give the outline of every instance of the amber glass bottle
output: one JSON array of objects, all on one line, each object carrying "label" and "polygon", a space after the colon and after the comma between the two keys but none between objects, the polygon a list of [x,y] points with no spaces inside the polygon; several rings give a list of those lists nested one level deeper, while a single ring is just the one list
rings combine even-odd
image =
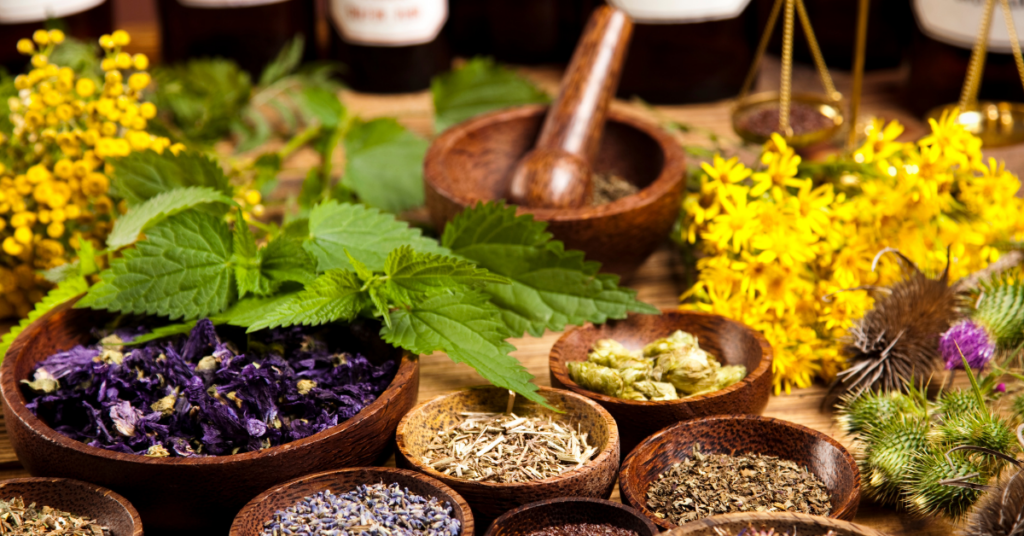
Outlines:
[{"label": "amber glass bottle", "polygon": [[752,61],[755,48],[756,16],[755,6],[747,0],[716,0],[696,3],[696,9],[663,9],[671,5],[663,0],[609,0],[609,4],[615,5],[630,14],[637,22],[617,93],[622,98],[640,97],[648,102],[662,104],[712,101],[732,97],[738,93]]},{"label": "amber glass bottle", "polygon": [[101,35],[112,32],[112,9],[110,1],[100,0],[1,0],[0,5],[0,64],[12,73],[22,72],[30,57],[19,54],[16,49],[16,42],[22,38],[30,38],[33,32],[47,25],[47,19],[53,19],[49,25],[61,29],[68,35],[84,41],[95,42]]},{"label": "amber glass bottle", "polygon": [[456,54],[464,56],[489,55],[503,62],[528,64],[565,63],[570,59],[590,13],[601,0],[451,0],[451,17],[445,32]]},{"label": "amber glass bottle", "polygon": [[331,0],[329,9],[332,26],[330,46],[331,56],[344,64],[343,78],[347,85],[358,91],[377,93],[396,93],[417,91],[429,88],[431,77],[450,68],[450,50],[441,33],[448,15],[447,0]]},{"label": "amber glass bottle", "polygon": [[265,65],[275,58],[284,45],[298,33],[305,36],[305,59],[316,58],[315,34],[314,30],[315,10],[314,0],[158,0],[159,14],[161,22],[163,62],[176,62],[195,57],[222,57],[232,59],[255,77],[259,75]]}]

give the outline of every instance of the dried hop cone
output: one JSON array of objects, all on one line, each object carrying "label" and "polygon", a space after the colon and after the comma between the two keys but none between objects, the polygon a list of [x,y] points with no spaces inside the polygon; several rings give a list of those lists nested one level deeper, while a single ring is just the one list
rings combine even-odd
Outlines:
[{"label": "dried hop cone", "polygon": [[1017,471],[1011,476],[1004,479],[994,491],[988,493],[971,515],[965,534],[969,536],[1024,536],[1024,471]]},{"label": "dried hop cone", "polygon": [[933,449],[923,455],[917,457],[910,466],[907,487],[908,496],[906,506],[912,512],[922,517],[939,514],[954,520],[958,520],[965,516],[982,494],[981,490],[948,485],[943,482],[953,480],[981,485],[985,484],[989,477],[981,464],[962,452],[950,453],[948,462],[943,449]]},{"label": "dried hop cone", "polygon": [[866,496],[884,504],[896,505],[904,493],[907,474],[906,468],[917,458],[928,451],[928,424],[925,419],[909,415],[897,415],[867,428],[861,438],[863,444],[857,459],[863,478],[862,482]]}]

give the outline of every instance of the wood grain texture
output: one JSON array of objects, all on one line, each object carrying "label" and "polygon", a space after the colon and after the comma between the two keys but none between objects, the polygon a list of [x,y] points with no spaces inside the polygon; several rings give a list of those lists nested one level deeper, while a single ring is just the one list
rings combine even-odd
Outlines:
[{"label": "wood grain texture", "polygon": [[111,536],[143,536],[143,528],[139,513],[125,498],[110,490],[93,484],[64,478],[18,478],[0,481],[0,499],[9,500],[20,496],[26,504],[35,503],[38,508],[46,506],[81,517],[91,518],[111,530]]},{"label": "wood grain texture", "polygon": [[592,497],[606,499],[611,495],[619,465],[620,442],[614,420],[610,414],[593,401],[571,392],[542,387],[539,392],[554,406],[566,413],[560,416],[520,397],[516,398],[513,412],[517,415],[552,415],[570,422],[588,435],[588,441],[599,448],[598,454],[581,468],[545,479],[522,483],[475,482],[446,475],[423,463],[422,457],[428,443],[438,432],[455,426],[460,412],[469,411],[505,412],[509,395],[507,390],[489,386],[461,390],[421,404],[408,413],[399,424],[396,434],[396,461],[398,466],[417,470],[443,482],[465,497],[482,527],[509,510],[538,500],[566,496]]},{"label": "wood grain texture", "polygon": [[[593,163],[594,172],[621,176],[641,188],[638,193],[601,206],[564,209],[519,207],[519,212],[532,214],[536,220],[548,222],[548,230],[568,248],[586,251],[588,259],[600,261],[605,271],[628,277],[661,245],[677,219],[684,187],[685,159],[682,148],[662,129],[634,116],[611,111],[605,125],[598,154]],[[430,145],[424,165],[426,200],[433,222],[439,230],[465,207],[484,201],[504,199],[515,163],[531,148],[544,119],[547,107],[532,105],[485,114],[450,128]]]},{"label": "wood grain texture", "polygon": [[[746,326],[718,315],[665,309],[661,315],[632,314],[626,319],[595,326],[591,324],[571,329],[561,336],[551,349],[549,360],[550,381],[553,386],[567,389],[594,400],[607,410],[616,420],[622,440],[622,457],[627,456],[639,443],[659,430],[681,421],[713,415],[738,414],[760,414],[766,406],[772,389],[772,348],[762,335]],[[584,389],[570,378],[566,363],[586,360],[589,351],[599,339],[614,339],[629,349],[639,349],[657,339],[669,336],[678,329],[696,335],[701,347],[724,365],[744,365],[749,372],[740,382],[716,392],[672,401],[642,401],[624,400]]]},{"label": "wood grain texture", "polygon": [[635,509],[617,502],[593,498],[563,497],[530,503],[505,513],[492,523],[484,536],[526,536],[535,531],[550,527],[582,523],[605,524],[635,532],[639,536],[656,536],[661,530],[641,513]]},{"label": "wood grain texture", "polygon": [[717,416],[682,422],[661,431],[641,443],[625,460],[619,475],[620,489],[624,502],[638,509],[663,528],[670,529],[677,527],[673,523],[658,517],[645,506],[648,487],[663,473],[677,463],[692,456],[694,444],[700,444],[701,452],[737,455],[752,453],[775,456],[798,463],[822,480],[829,492],[833,510],[829,517],[851,521],[856,514],[860,499],[859,471],[851,454],[840,444],[832,438],[814,430],[787,421],[760,416],[740,415],[736,416]]},{"label": "wood grain texture", "polygon": [[800,536],[827,536],[830,530],[837,536],[885,536],[884,534],[871,528],[840,520],[805,514],[789,513],[747,512],[741,513],[725,514],[688,523],[663,534],[670,536],[720,536],[716,529],[725,530],[729,534],[736,534],[752,525],[755,529],[774,528],[778,534],[796,534]]},{"label": "wood grain texture", "polygon": [[230,536],[259,536],[262,532],[264,523],[270,520],[276,512],[294,505],[304,498],[328,490],[337,495],[353,490],[358,486],[380,483],[389,484],[397,483],[411,492],[426,498],[436,498],[452,507],[451,515],[460,521],[462,528],[461,535],[472,536],[475,530],[474,518],[465,500],[455,491],[440,481],[417,472],[394,468],[353,468],[324,472],[298,478],[268,490],[251,500],[237,515],[230,529]]},{"label": "wood grain texture", "polygon": [[87,309],[73,309],[74,299],[45,314],[17,337],[0,368],[0,391],[5,421],[17,456],[33,476],[61,476],[100,484],[128,498],[139,511],[151,535],[195,530],[228,531],[234,513],[253,497],[277,483],[324,470],[373,464],[386,449],[401,417],[416,403],[419,381],[419,360],[387,345],[367,326],[354,326],[344,343],[377,363],[385,359],[402,359],[394,380],[379,398],[350,420],[312,436],[273,448],[230,456],[195,458],[149,458],[89,446],[56,432],[26,409],[19,381],[29,378],[35,364],[48,356],[91,340],[90,330],[109,320],[111,315]]},{"label": "wood grain texture", "polygon": [[607,6],[599,6],[592,14],[562,80],[559,94],[551,105],[535,147],[522,158],[514,170],[508,197],[515,203],[529,207],[576,208],[590,204],[593,190],[591,163],[596,157],[609,107],[617,88],[633,28],[633,22],[623,11]]}]

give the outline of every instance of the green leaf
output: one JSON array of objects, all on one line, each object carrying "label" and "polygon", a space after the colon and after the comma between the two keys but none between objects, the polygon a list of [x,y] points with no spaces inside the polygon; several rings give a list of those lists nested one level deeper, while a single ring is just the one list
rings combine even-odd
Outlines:
[{"label": "green leaf", "polygon": [[381,336],[386,342],[418,354],[430,354],[436,351],[443,351],[454,361],[470,365],[488,381],[497,386],[512,390],[533,401],[549,407],[545,399],[537,393],[537,387],[531,383],[532,375],[509,353],[516,349],[505,340],[508,336],[498,310],[488,302],[487,297],[477,292],[458,292],[439,295],[420,301],[408,310],[400,309],[392,313],[393,327],[382,327]]},{"label": "green leaf", "polygon": [[278,284],[288,281],[293,281],[305,284],[311,283],[316,277],[316,261],[302,248],[302,241],[283,235],[272,240],[257,252],[257,259],[259,263],[261,273],[273,283]]},{"label": "green leaf", "polygon": [[169,149],[160,154],[151,150],[132,152],[127,156],[109,160],[113,167],[112,181],[116,195],[125,198],[132,207],[136,206],[151,198],[174,189],[193,187],[206,187],[230,197],[232,192],[228,179],[217,162],[201,154],[191,151],[184,151],[175,156]]},{"label": "green leaf", "polygon": [[240,300],[226,310],[209,318],[215,324],[227,324],[240,327],[248,327],[275,313],[283,305],[296,297],[298,291],[280,293],[269,297],[247,297]]},{"label": "green leaf", "polygon": [[129,245],[135,242],[143,231],[167,217],[198,205],[212,203],[235,204],[231,198],[218,191],[208,187],[187,187],[175,189],[158,194],[133,208],[126,214],[117,219],[111,232],[107,239],[107,248],[113,250]]},{"label": "green leaf", "polygon": [[171,123],[180,130],[189,140],[200,143],[212,143],[226,137],[249,102],[252,86],[249,75],[232,60],[219,59],[194,59],[184,63],[158,67],[154,70],[155,90],[153,94],[154,102],[159,110],[168,112]]},{"label": "green leaf", "polygon": [[304,244],[305,249],[317,259],[319,270],[341,269],[348,270],[354,269],[346,256],[346,251],[364,264],[372,271],[382,271],[387,254],[399,246],[408,245],[417,251],[425,252],[444,253],[435,241],[421,236],[421,231],[395,219],[393,215],[382,213],[376,209],[354,204],[343,204],[330,200],[312,208],[309,218],[309,237]]},{"label": "green leaf", "polygon": [[396,213],[423,205],[424,201],[423,172],[423,162],[429,143],[423,139],[410,132],[392,118],[382,118],[364,122],[357,119],[353,121],[344,140],[346,165],[343,183],[356,193],[362,202],[385,211]]},{"label": "green leaf", "polygon": [[551,98],[529,81],[514,72],[496,64],[492,58],[476,57],[469,61],[461,68],[435,77],[431,87],[435,112],[435,131],[440,132],[467,119],[492,110],[533,103],[547,103]]},{"label": "green leaf", "polygon": [[55,307],[85,292],[89,289],[88,283],[84,277],[79,275],[63,281],[45,295],[42,300],[36,303],[32,311],[0,339],[0,361],[1,363],[10,347],[18,335],[34,321]]},{"label": "green leaf", "polygon": [[343,270],[329,270],[314,281],[306,288],[286,301],[277,303],[273,311],[266,311],[265,315],[249,324],[249,332],[267,328],[296,325],[315,326],[339,320],[352,320],[369,305],[369,299],[366,293],[361,291],[362,283],[354,272]]},{"label": "green leaf", "polygon": [[269,279],[263,275],[257,255],[257,244],[249,226],[241,217],[241,210],[239,210],[239,217],[234,227],[233,236],[233,261],[238,294],[241,298],[249,294],[254,294],[260,296],[266,296],[274,292],[274,287]]},{"label": "green leaf", "polygon": [[333,129],[338,127],[346,111],[344,106],[341,102],[336,93],[322,87],[308,87],[303,89],[301,94],[305,105],[305,109],[310,113],[327,129]]},{"label": "green leaf", "polygon": [[560,331],[567,325],[581,325],[585,322],[602,323],[608,320],[625,318],[629,311],[658,314],[658,309],[637,300],[635,290],[618,287],[618,276],[597,273],[601,264],[585,260],[582,251],[565,251],[561,242],[552,240],[545,223],[534,221],[530,215],[516,216],[514,207],[493,203],[478,205],[461,213],[447,225],[441,243],[455,254],[468,259],[491,272],[502,275],[511,280],[511,285],[487,285],[484,290],[499,309],[513,335],[518,336],[525,332],[535,336],[541,336],[545,329]]},{"label": "green leaf", "polygon": [[268,64],[264,67],[259,80],[259,86],[266,86],[278,81],[293,72],[297,68],[301,61],[304,49],[304,38],[302,34],[298,34],[283,46],[276,57]]},{"label": "green leaf", "polygon": [[155,340],[157,340],[176,335],[181,335],[190,333],[198,321],[191,321],[189,322],[179,323],[162,326],[153,329],[148,333],[136,337],[126,344],[130,346],[139,345]]},{"label": "green leaf", "polygon": [[391,252],[386,260],[384,269],[389,296],[404,305],[411,305],[414,295],[435,294],[453,288],[491,283],[508,284],[508,279],[479,268],[474,264],[459,258],[428,253],[420,253],[407,246],[401,246]]},{"label": "green leaf", "polygon": [[204,317],[223,311],[235,299],[236,293],[232,260],[232,236],[227,224],[213,215],[193,210],[172,216],[152,227],[147,234],[147,239],[136,243],[136,249],[125,250],[122,258],[113,261],[109,269],[100,274],[100,281],[76,306],[135,314],[162,315],[174,320],[181,318],[188,320]]},{"label": "green leaf", "polygon": [[314,167],[309,169],[305,178],[302,183],[298,201],[300,207],[304,209],[309,209],[321,201],[324,190],[324,182],[319,169]]}]

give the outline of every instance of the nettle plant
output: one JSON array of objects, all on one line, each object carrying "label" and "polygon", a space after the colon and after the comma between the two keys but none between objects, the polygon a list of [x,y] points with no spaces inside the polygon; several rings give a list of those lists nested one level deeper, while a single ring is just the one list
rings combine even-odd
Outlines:
[{"label": "nettle plant", "polygon": [[[189,331],[200,318],[253,330],[299,325],[317,325],[368,318],[381,320],[380,335],[386,342],[419,355],[442,351],[455,361],[468,364],[489,382],[546,405],[526,369],[509,353],[516,349],[506,339],[592,322],[625,317],[629,311],[657,314],[657,309],[636,299],[635,291],[618,286],[618,276],[599,273],[600,263],[586,261],[582,252],[567,250],[538,222],[501,203],[480,204],[457,215],[437,241],[376,208],[329,199],[316,203],[305,217],[292,219],[282,226],[250,220],[227,194],[227,178],[209,159],[189,152],[158,155],[149,151],[150,165],[114,166],[113,184],[129,201],[130,208],[113,229],[103,252],[85,251],[28,321],[54,305],[86,291],[76,307],[166,318],[170,322],[135,343]],[[94,256],[106,256],[109,266],[91,287],[98,265]]]}]

